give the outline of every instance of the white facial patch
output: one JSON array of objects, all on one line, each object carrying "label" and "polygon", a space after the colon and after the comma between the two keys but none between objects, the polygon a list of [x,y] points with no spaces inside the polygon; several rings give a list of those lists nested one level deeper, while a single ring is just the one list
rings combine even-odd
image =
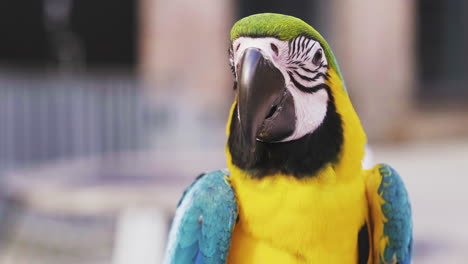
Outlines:
[{"label": "white facial patch", "polygon": [[264,57],[264,58],[272,62],[280,71],[283,75],[285,81],[286,87],[293,97],[295,106],[296,122],[296,127],[292,135],[282,140],[282,142],[298,139],[316,130],[323,121],[326,115],[329,97],[324,84],[327,77],[328,63],[323,49],[319,42],[303,36],[300,36],[290,41],[282,41],[278,39],[269,37],[263,38],[257,38],[241,37],[233,41],[230,61],[236,71],[241,58],[245,50],[249,48],[258,48]]},{"label": "white facial patch", "polygon": [[297,89],[289,89],[294,99],[296,118],[297,118],[296,127],[292,135],[280,141],[282,142],[291,141],[302,137],[309,133],[311,133],[317,129],[323,121],[326,115],[327,109],[328,95],[325,89],[321,89],[316,92],[312,94],[305,94]]}]

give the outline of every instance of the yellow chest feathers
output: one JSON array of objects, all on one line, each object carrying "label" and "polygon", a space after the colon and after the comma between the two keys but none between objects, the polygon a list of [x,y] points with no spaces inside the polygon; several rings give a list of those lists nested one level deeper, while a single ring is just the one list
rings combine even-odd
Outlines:
[{"label": "yellow chest feathers", "polygon": [[[321,171],[320,175],[310,179],[301,180],[291,177],[279,175],[264,178],[260,180],[247,177],[240,170],[231,167],[231,182],[236,191],[239,210],[239,221],[236,225],[230,253],[230,263],[264,263],[267,258],[274,262],[267,263],[277,263],[281,259],[290,259],[289,263],[352,263],[357,260],[357,242],[358,232],[365,222],[367,215],[367,205],[362,177],[351,177],[345,180],[338,180],[332,167],[328,166]],[[235,261],[236,258],[244,259],[244,262]]]}]

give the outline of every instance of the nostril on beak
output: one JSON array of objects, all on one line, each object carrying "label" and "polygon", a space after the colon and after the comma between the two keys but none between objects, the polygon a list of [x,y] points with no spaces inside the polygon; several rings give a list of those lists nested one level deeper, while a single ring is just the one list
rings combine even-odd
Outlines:
[{"label": "nostril on beak", "polygon": [[278,106],[276,105],[274,105],[270,110],[265,118],[266,119],[271,118],[278,109]]}]

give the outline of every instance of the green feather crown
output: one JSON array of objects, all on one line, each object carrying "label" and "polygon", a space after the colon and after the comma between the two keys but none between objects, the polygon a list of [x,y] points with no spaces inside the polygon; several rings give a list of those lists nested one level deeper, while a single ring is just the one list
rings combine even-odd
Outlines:
[{"label": "green feather crown", "polygon": [[312,27],[302,20],[294,17],[280,14],[268,13],[261,14],[257,14],[246,17],[236,22],[231,30],[231,40],[234,40],[240,37],[273,37],[285,41],[289,41],[301,35],[308,37],[319,42],[324,49],[331,68],[332,68],[337,72],[341,79],[343,79],[337,63],[332,51],[325,39]]}]

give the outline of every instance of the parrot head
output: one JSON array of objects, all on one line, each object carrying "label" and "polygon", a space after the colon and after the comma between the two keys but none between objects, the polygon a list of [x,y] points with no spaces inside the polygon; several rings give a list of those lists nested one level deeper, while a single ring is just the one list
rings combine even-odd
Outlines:
[{"label": "parrot head", "polygon": [[258,178],[279,173],[301,178],[315,175],[325,164],[339,164],[348,148],[346,144],[347,136],[356,137],[356,129],[358,142],[354,148],[364,148],[365,136],[345,89],[343,79],[334,56],[326,41],[317,31],[300,19],[280,14],[257,14],[242,19],[235,23],[231,31],[231,44],[229,50],[230,65],[234,76],[234,84],[235,98],[227,128],[228,140],[227,148],[228,165],[242,170]]}]

